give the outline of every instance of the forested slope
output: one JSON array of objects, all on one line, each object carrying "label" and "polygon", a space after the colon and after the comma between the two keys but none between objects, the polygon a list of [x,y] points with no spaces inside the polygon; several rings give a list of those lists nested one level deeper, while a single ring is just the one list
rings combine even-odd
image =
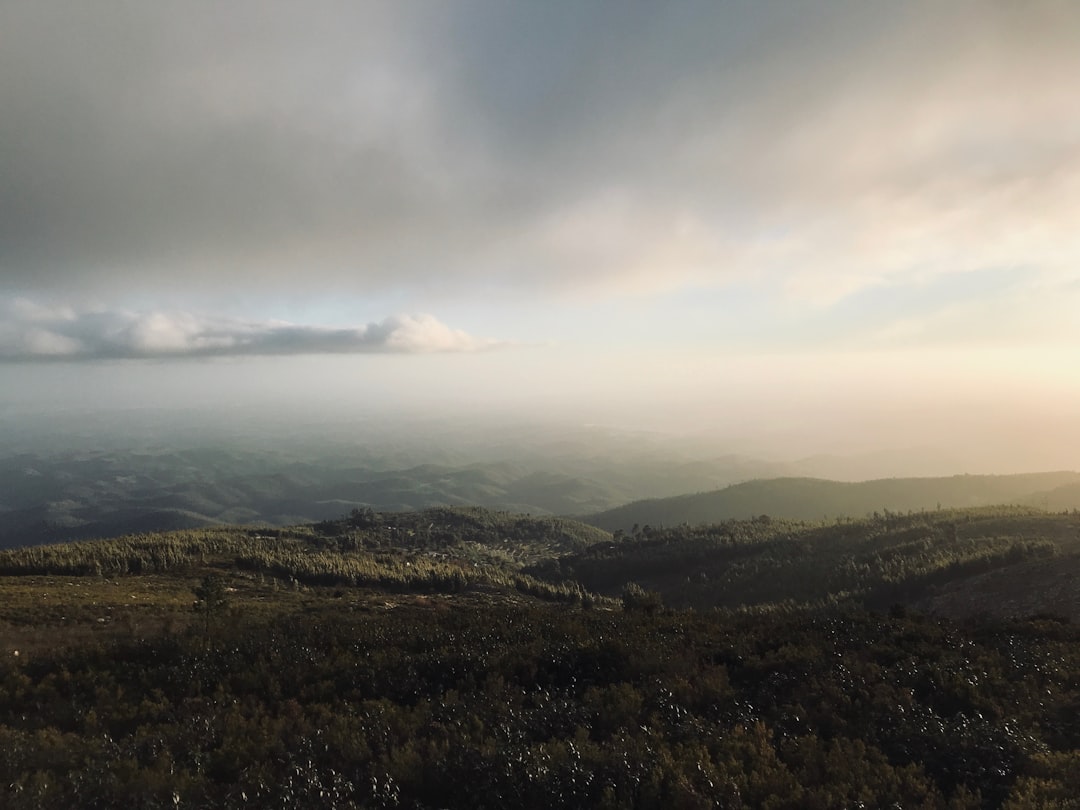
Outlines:
[{"label": "forested slope", "polygon": [[[1040,808],[1073,806],[1080,789],[1080,629],[1061,616],[1046,616],[1047,584],[1077,560],[1080,516],[1016,508],[992,508],[819,523],[762,519],[617,536],[571,521],[461,508],[387,514],[359,509],[340,519],[283,529],[210,529],[0,551],[0,805],[6,808],[139,807],[691,808],[806,807]],[[995,617],[982,610],[927,612],[998,574],[1028,596],[1015,617]]]},{"label": "forested slope", "polygon": [[[986,589],[963,591],[973,578],[994,571],[1025,594],[1032,613],[1052,606],[1044,604],[1060,572],[1077,568],[1080,552],[1080,516],[1074,513],[1052,514],[1026,507],[990,507],[973,510],[947,510],[909,514],[882,513],[865,519],[810,522],[779,520],[763,516],[751,520],[659,529],[648,527],[633,535],[615,534],[621,542],[599,545],[530,568],[535,575],[576,581],[588,589],[615,595],[629,580],[660,593],[669,605],[700,608],[762,606],[786,603],[823,604],[847,600],[878,609],[896,603],[923,605],[946,586],[957,592],[951,613],[999,612],[1008,605],[988,598]],[[1053,565],[1036,566],[1031,563],[1053,559]],[[1067,612],[1080,618],[1080,613],[1069,607]]]}]

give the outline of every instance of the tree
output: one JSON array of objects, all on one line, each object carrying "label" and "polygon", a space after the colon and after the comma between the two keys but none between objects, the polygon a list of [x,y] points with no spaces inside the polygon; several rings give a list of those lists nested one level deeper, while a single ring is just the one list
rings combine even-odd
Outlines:
[{"label": "tree", "polygon": [[200,585],[194,588],[194,592],[196,599],[194,609],[204,616],[204,630],[207,637],[209,637],[212,622],[224,613],[228,606],[228,599],[226,587],[222,579],[216,575],[210,574],[204,577]]},{"label": "tree", "polygon": [[362,508],[354,508],[350,513],[348,517],[348,523],[351,528],[362,529],[373,528],[379,524],[379,515],[370,507],[366,506]]}]

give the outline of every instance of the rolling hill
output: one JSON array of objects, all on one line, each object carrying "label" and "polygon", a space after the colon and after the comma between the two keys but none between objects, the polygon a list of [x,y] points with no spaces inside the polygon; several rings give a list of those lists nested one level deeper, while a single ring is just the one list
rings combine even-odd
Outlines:
[{"label": "rolling hill", "polygon": [[1058,510],[1080,508],[1080,472],[1048,472],[1016,475],[962,475],[939,478],[891,478],[852,483],[809,478],[781,478],[751,481],[732,485],[717,491],[658,499],[641,500],[582,518],[596,526],[609,530],[631,531],[634,526],[674,526],[682,524],[698,525],[767,514],[771,517],[798,520],[819,520],[840,517],[859,517],[886,510],[893,512],[926,511],[944,508],[963,508],[1004,504],[1030,505]]},{"label": "rolling hill", "polygon": [[576,521],[459,507],[380,514],[364,507],[314,524],[278,528],[214,527],[0,551],[0,804],[13,810],[47,807],[563,807],[849,807],[1008,808],[1073,806],[1080,755],[1080,636],[1075,583],[1080,571],[1080,516],[1020,507],[988,507],[806,523],[767,517],[616,535]]},{"label": "rolling hill", "polygon": [[242,523],[280,526],[329,519],[355,508],[368,507],[385,511],[420,510],[436,506],[475,506],[526,513],[575,515],[600,511],[649,493],[669,494],[741,480],[748,468],[760,474],[770,468],[734,456],[698,462],[646,453],[629,458],[599,454],[583,457],[581,448],[566,448],[567,456],[543,457],[522,452],[523,459],[460,463],[428,463],[399,466],[365,451],[313,459],[311,452],[223,446],[146,450],[104,449],[43,453],[22,452],[0,457],[0,548],[179,528]]}]

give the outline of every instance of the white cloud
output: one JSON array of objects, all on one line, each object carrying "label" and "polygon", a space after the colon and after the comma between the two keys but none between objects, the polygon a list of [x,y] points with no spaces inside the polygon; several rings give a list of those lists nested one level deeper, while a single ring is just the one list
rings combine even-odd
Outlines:
[{"label": "white cloud", "polygon": [[430,315],[403,315],[386,319],[381,324],[369,326],[368,331],[374,330],[386,351],[415,352],[454,352],[470,351],[495,345],[491,342],[479,341],[462,330],[452,329]]},{"label": "white cloud", "polygon": [[356,327],[334,328],[277,322],[259,322],[217,318],[183,312],[79,311],[65,307],[55,309],[23,300],[8,303],[0,331],[0,360],[14,361],[52,359],[72,360],[322,354],[398,353],[403,354],[479,351],[501,345],[495,340],[475,338],[464,331],[450,328],[431,315],[402,315]]}]

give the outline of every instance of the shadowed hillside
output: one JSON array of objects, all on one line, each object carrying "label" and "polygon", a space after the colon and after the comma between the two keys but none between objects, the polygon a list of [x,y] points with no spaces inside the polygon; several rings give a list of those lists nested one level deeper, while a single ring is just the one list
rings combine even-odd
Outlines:
[{"label": "shadowed hillside", "polygon": [[[702,609],[852,602],[879,610],[898,603],[928,609],[939,607],[951,615],[993,614],[1023,616],[1047,611],[1080,618],[1077,601],[1061,594],[1073,580],[1060,576],[1080,564],[1080,517],[1076,513],[1050,514],[1026,507],[988,507],[974,510],[943,510],[909,515],[887,512],[864,519],[809,523],[765,517],[692,527],[646,528],[630,537],[617,530],[615,543],[599,544],[528,569],[537,576],[578,581],[586,589],[616,596],[629,581],[655,592],[669,605]],[[1001,599],[1007,582],[1010,599]]]}]

